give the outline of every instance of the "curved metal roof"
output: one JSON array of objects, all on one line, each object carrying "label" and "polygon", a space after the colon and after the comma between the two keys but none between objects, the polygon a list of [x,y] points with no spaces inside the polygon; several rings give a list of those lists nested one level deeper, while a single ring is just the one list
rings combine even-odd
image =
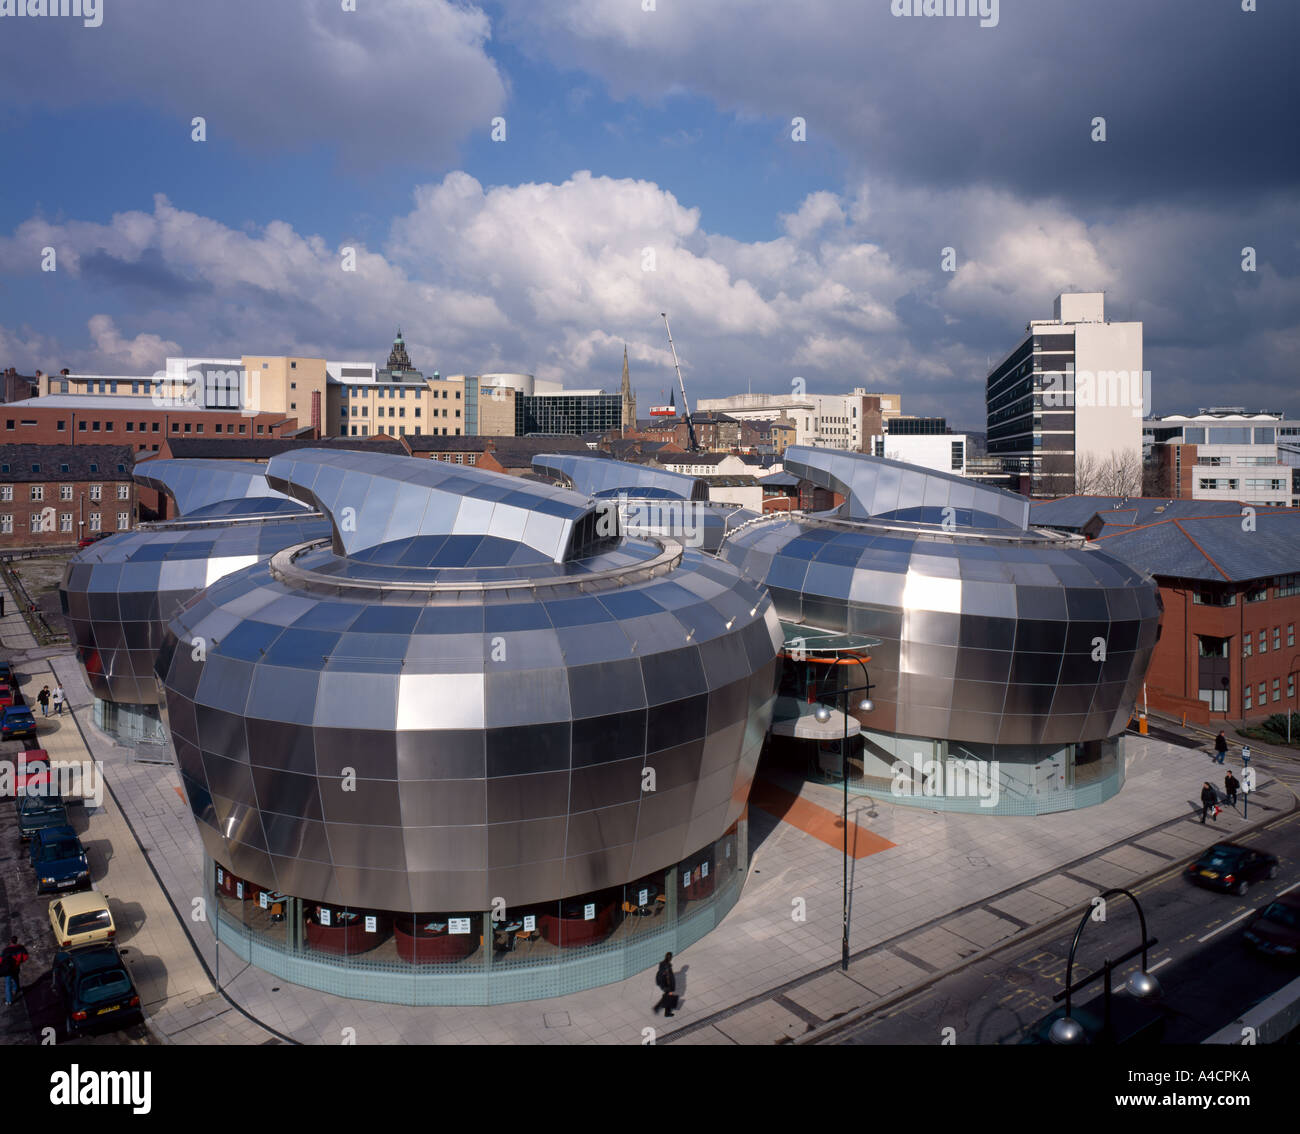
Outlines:
[{"label": "curved metal roof", "polygon": [[531,548],[558,564],[583,554],[591,542],[618,534],[607,530],[609,512],[574,492],[474,468],[435,461],[348,451],[305,450],[273,457],[267,468],[267,480],[277,489],[326,513],[333,525],[335,548],[348,557],[381,545],[424,537],[489,537]]},{"label": "curved metal roof", "polygon": [[[267,483],[265,466],[251,461],[202,460],[182,460],[159,458],[137,463],[132,474],[137,483],[164,493],[175,501],[179,514],[186,517],[218,503],[248,499],[286,500],[287,496]],[[282,506],[267,510],[281,511]]]},{"label": "curved metal roof", "polygon": [[531,463],[536,472],[565,482],[577,492],[590,496],[604,496],[625,492],[630,496],[659,496],[685,500],[707,501],[709,497],[708,484],[700,478],[636,463],[574,453],[547,453],[535,456]]},{"label": "curved metal roof", "polygon": [[846,519],[890,518],[959,527],[1028,529],[1029,500],[1009,491],[981,485],[959,475],[939,472],[898,461],[838,450],[796,446],[787,449],[782,460],[786,471],[846,497],[837,514]]}]

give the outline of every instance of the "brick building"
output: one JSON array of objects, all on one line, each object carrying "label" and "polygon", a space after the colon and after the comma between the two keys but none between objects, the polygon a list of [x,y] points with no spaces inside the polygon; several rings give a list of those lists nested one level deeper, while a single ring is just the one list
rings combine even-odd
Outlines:
[{"label": "brick building", "polygon": [[128,530],[135,525],[137,497],[133,476],[134,454],[129,445],[7,444],[0,447],[0,550],[40,547],[74,547],[81,537]]},{"label": "brick building", "polygon": [[577,451],[590,452],[586,442],[576,436],[563,435],[538,438],[478,436],[408,436],[403,439],[412,456],[465,465],[517,476],[532,476],[532,457],[543,453]]},{"label": "brick building", "polygon": [[162,442],[170,438],[208,436],[252,439],[286,436],[298,430],[298,418],[277,412],[242,413],[233,409],[213,409],[182,405],[162,408],[149,396],[52,394],[0,405],[0,444],[128,445],[133,451],[159,452]]}]

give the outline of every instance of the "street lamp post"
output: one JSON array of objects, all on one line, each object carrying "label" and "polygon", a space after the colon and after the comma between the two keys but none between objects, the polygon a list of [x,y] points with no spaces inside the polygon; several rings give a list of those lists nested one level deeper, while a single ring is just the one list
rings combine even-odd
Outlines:
[{"label": "street lamp post", "polygon": [[[842,969],[847,971],[849,963],[848,830],[847,808],[848,804],[848,699],[851,694],[869,692],[872,687],[865,665],[860,659],[854,658],[867,679],[865,685],[817,694],[818,701],[831,700],[837,702],[843,699],[842,709],[844,724],[841,746],[843,809],[842,821],[843,829],[842,938]],[[815,710],[814,716],[821,724],[830,720],[830,709],[824,703]],[[858,704],[859,712],[870,713],[874,708],[874,703],[865,696]]]},{"label": "street lamp post", "polygon": [[1077,982],[1072,981],[1074,958],[1083,930],[1093,916],[1092,906],[1083,915],[1073,939],[1068,957],[1065,990],[1054,997],[1055,1001],[1065,1000],[1065,1015],[1053,1023],[1049,1037],[1054,1044],[1069,1045],[1085,1042],[1086,1036],[1083,1026],[1070,1015],[1073,994],[1100,978],[1104,978],[1104,1015],[1102,1039],[1113,1042],[1111,1016],[1112,972],[1134,956],[1141,955],[1141,969],[1129,977],[1126,987],[1132,995],[1141,999],[1152,999],[1160,994],[1159,982],[1148,972],[1148,950],[1157,943],[1157,939],[1148,937],[1144,912],[1135,895],[1125,888],[1110,888],[1101,895],[1103,902],[1113,895],[1124,894],[1134,905],[1138,914],[1141,936],[1140,944],[1114,959],[1106,958],[1102,968]]}]

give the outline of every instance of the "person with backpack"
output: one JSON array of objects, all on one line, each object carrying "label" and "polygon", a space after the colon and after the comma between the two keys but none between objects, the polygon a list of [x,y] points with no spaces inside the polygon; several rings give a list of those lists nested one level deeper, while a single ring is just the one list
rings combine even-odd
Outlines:
[{"label": "person with backpack", "polygon": [[1214,808],[1213,818],[1217,821],[1217,817],[1219,810],[1216,791],[1207,780],[1203,785],[1200,795],[1202,804],[1201,823],[1204,824],[1210,808]]},{"label": "person with backpack", "polygon": [[1237,802],[1237,794],[1240,787],[1240,783],[1230,770],[1225,774],[1225,790],[1226,802],[1230,805],[1235,806]]},{"label": "person with backpack", "polygon": [[672,966],[672,953],[668,952],[658,967],[655,979],[656,984],[663,994],[660,999],[653,1007],[653,1011],[657,1014],[662,1008],[666,1017],[672,1017],[678,1000],[675,994],[676,981]]},{"label": "person with backpack", "polygon": [[0,955],[0,972],[4,977],[6,1005],[11,1005],[21,990],[20,975],[20,966],[30,958],[24,946],[20,944],[17,936],[12,936],[9,946]]},{"label": "person with backpack", "polygon": [[1224,764],[1228,747],[1224,731],[1221,730],[1215,739],[1214,746],[1216,755],[1215,758],[1220,765]]}]

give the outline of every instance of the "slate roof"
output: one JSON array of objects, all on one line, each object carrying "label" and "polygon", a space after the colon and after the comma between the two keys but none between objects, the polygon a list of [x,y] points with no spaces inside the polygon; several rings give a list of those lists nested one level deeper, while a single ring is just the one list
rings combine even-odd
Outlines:
[{"label": "slate roof", "polygon": [[1254,517],[1254,530],[1245,530],[1241,513],[1235,510],[1225,514],[1165,519],[1100,535],[1093,543],[1134,567],[1156,576],[1215,582],[1244,582],[1300,572],[1300,509],[1260,509]]},{"label": "slate roof", "polygon": [[134,464],[134,449],[128,445],[71,445],[30,444],[6,444],[0,447],[0,480],[11,483],[79,481],[131,481]]},{"label": "slate roof", "polygon": [[396,455],[407,455],[407,450],[398,439],[383,437],[359,438],[333,436],[313,440],[305,438],[189,437],[167,438],[173,457],[180,459],[222,459],[267,460],[288,450],[311,448],[374,452]]},{"label": "slate roof", "polygon": [[1244,502],[1183,499],[1081,495],[1074,495],[1051,500],[1030,501],[1030,526],[1058,528],[1078,532],[1097,514],[1102,514],[1104,523],[1145,524],[1164,519],[1223,515],[1230,511],[1240,512]]}]

